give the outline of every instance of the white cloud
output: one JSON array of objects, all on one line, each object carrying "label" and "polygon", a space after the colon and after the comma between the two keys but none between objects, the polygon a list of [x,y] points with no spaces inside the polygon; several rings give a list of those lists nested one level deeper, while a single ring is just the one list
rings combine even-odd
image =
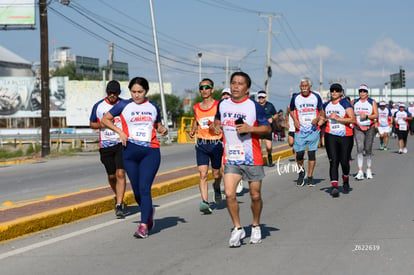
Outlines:
[{"label": "white cloud", "polygon": [[414,61],[414,54],[408,48],[404,48],[399,45],[389,38],[383,38],[375,43],[372,47],[368,49],[365,58],[366,62],[370,65],[374,66],[383,64],[387,65],[398,66]]}]

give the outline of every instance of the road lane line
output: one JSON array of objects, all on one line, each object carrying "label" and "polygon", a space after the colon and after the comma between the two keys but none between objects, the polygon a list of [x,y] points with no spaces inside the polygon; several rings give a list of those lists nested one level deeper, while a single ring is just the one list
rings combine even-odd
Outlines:
[{"label": "road lane line", "polygon": [[[139,213],[129,216],[124,219],[117,219],[109,221],[99,224],[80,230],[67,234],[47,240],[36,243],[7,252],[0,254],[0,260],[6,259],[6,258],[17,255],[46,246],[78,236],[84,234],[116,224],[125,221],[129,220],[134,218],[141,213]],[[192,200],[199,197],[199,193],[194,195],[190,196],[164,204],[156,209],[162,210],[162,209],[171,207],[187,201]]]}]

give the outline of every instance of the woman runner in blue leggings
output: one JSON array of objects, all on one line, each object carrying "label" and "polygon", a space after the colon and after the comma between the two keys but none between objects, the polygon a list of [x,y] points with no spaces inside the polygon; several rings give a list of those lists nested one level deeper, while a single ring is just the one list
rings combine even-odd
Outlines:
[{"label": "woman runner in blue leggings", "polygon": [[[141,221],[137,230],[133,235],[138,238],[144,238],[148,237],[148,232],[153,228],[154,224],[153,216],[155,210],[152,205],[151,188],[154,179],[160,164],[160,144],[156,137],[156,131],[162,135],[166,135],[168,131],[161,123],[159,108],[155,103],[149,100],[146,96],[149,90],[149,83],[145,78],[139,77],[135,77],[130,82],[128,86],[131,94],[131,99],[123,101],[122,104],[118,104],[103,116],[103,121],[104,125],[120,135],[124,148],[123,151],[123,159],[124,167],[130,180],[136,201],[141,209]],[[113,118],[119,116],[121,120],[122,130],[114,125]]]}]

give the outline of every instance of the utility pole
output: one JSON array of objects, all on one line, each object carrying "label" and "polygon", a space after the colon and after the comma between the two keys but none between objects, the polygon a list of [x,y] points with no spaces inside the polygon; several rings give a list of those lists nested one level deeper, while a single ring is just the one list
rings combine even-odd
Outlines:
[{"label": "utility pole", "polygon": [[109,77],[108,75],[109,81],[113,80],[113,57],[114,53],[113,55],[114,49],[113,42],[110,42],[109,47],[109,62],[108,67]]},{"label": "utility pole", "polygon": [[271,59],[271,35],[273,34],[272,31],[272,18],[275,17],[280,17],[273,14],[265,15],[263,15],[259,14],[260,17],[268,17],[269,19],[269,25],[267,33],[268,33],[267,53],[266,72],[265,90],[267,95],[269,96],[269,91],[270,79],[272,76],[272,71],[270,63]]},{"label": "utility pole", "polygon": [[49,62],[48,35],[48,28],[47,5],[47,0],[39,0],[40,29],[41,51],[41,110],[42,142],[42,158],[50,154],[50,102],[49,79]]}]

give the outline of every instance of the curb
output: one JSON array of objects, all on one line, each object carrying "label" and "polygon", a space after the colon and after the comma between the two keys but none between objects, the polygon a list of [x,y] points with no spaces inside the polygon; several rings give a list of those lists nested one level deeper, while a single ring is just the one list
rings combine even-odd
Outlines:
[{"label": "curb", "polygon": [[[12,239],[37,232],[85,218],[110,211],[113,211],[113,194],[112,195],[74,205],[58,208],[33,215],[16,219],[8,222],[0,223],[0,242]],[[151,190],[153,199],[164,195],[198,185],[199,181],[199,173],[190,175],[170,180],[153,185]],[[292,149],[290,148],[273,154],[273,160],[286,158],[293,155]],[[136,203],[133,192],[128,190],[124,195],[124,200],[127,205],[132,205]],[[210,169],[209,174],[209,180],[214,179]],[[265,166],[267,163],[267,155],[264,158]]]}]

